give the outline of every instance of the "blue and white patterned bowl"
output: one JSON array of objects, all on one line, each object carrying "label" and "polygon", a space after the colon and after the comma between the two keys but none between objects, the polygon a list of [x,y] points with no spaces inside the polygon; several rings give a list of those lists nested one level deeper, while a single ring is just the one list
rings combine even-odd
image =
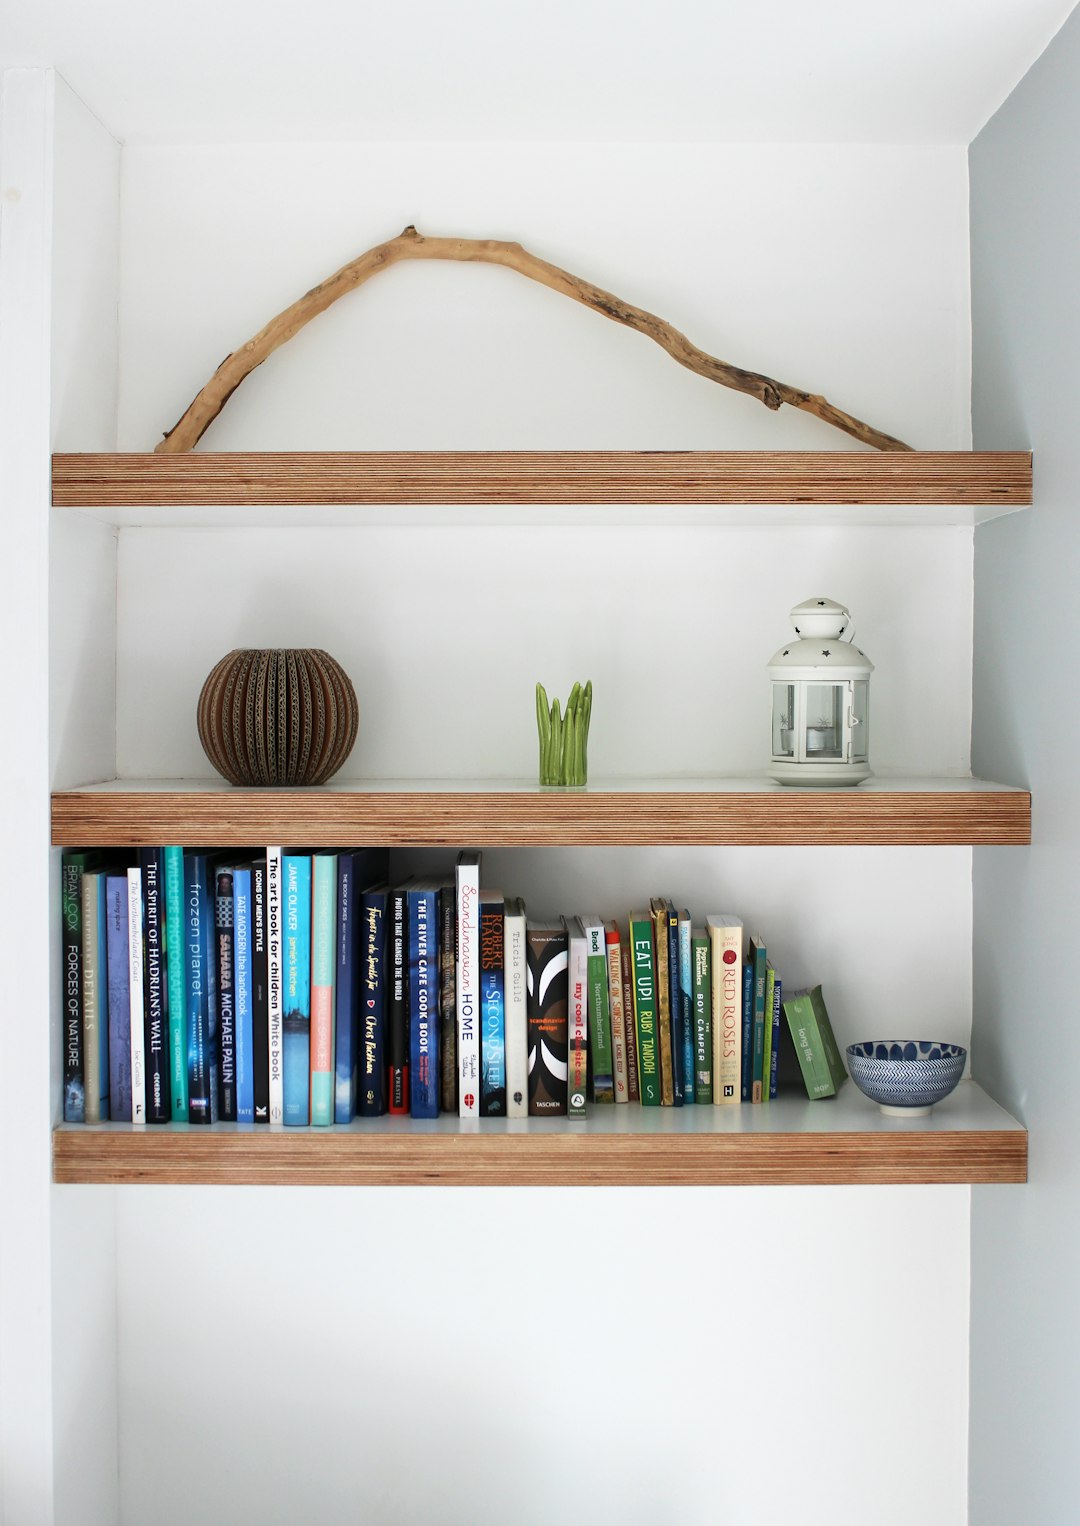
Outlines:
[{"label": "blue and white patterned bowl", "polygon": [[952,1092],[963,1074],[967,1051],[959,1045],[935,1041],[903,1040],[872,1040],[849,1045],[846,1052],[849,1072],[857,1087],[888,1115],[916,1116],[928,1114],[931,1107]]}]

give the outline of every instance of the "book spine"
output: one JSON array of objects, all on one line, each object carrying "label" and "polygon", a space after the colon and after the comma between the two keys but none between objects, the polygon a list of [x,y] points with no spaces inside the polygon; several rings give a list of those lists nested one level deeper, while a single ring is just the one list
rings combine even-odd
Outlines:
[{"label": "book spine", "polygon": [[128,924],[128,883],[125,875],[107,875],[106,888],[107,1011],[109,1070],[109,1118],[115,1122],[132,1122],[131,1064],[130,961]]},{"label": "book spine", "polygon": [[674,1105],[674,1082],[672,1068],[671,1019],[668,954],[667,949],[667,912],[665,903],[654,901],[652,905],[653,939],[653,978],[655,998],[655,1020],[660,1071],[661,1105],[668,1106]]},{"label": "book spine", "polygon": [[145,1014],[144,1037],[145,1065],[146,1116],[149,1123],[167,1123],[171,1115],[169,1089],[168,1002],[165,947],[164,854],[161,848],[140,849],[141,884],[144,937],[144,966],[143,971]]},{"label": "book spine", "polygon": [[411,1039],[411,994],[406,992],[407,975],[411,972],[411,950],[406,948],[407,894],[404,888],[398,888],[391,894],[388,956],[389,974],[387,1037],[388,1059],[388,1109],[390,1113],[404,1115],[410,1113],[409,1074]]},{"label": "book spine", "polygon": [[624,1028],[626,1047],[628,1101],[640,1103],[640,1072],[634,998],[633,961],[630,941],[620,939],[620,957],[623,993]]},{"label": "book spine", "polygon": [[189,1124],[209,1124],[213,1114],[210,1059],[209,1002],[210,968],[210,911],[206,856],[199,854],[184,854],[186,971],[187,975],[188,1050],[187,1061]]},{"label": "book spine", "polygon": [[481,1116],[505,1116],[507,1109],[505,1021],[504,930],[504,909],[502,899],[481,898],[479,913],[479,965],[481,1032]]},{"label": "book spine", "polygon": [[773,1012],[775,992],[775,970],[771,963],[767,963],[766,972],[763,1025],[762,1089],[761,1096],[762,1100],[768,1100],[771,1071],[773,1032]]},{"label": "book spine", "polygon": [[691,987],[693,995],[694,1075],[695,1100],[697,1104],[710,1104],[714,1101],[713,1080],[712,984],[709,938],[706,933],[693,930],[691,938]]},{"label": "book spine", "polygon": [[632,917],[630,923],[630,947],[632,962],[633,1004],[636,1033],[640,1101],[643,1106],[661,1106],[662,1090],[659,1043],[657,1028],[657,992],[653,953],[652,920],[646,913],[639,913]]},{"label": "book spine", "polygon": [[523,902],[517,900],[506,904],[504,927],[505,1012],[506,1032],[507,1116],[521,1118],[528,1115],[528,1037],[526,953],[526,922]]},{"label": "book spine", "polygon": [[809,1000],[817,1028],[819,1046],[826,1073],[831,1084],[831,1094],[835,1095],[847,1077],[847,1071],[837,1046],[820,985],[810,989]]},{"label": "book spine", "polygon": [[109,1119],[108,973],[107,948],[106,877],[104,873],[84,873],[82,883],[84,1062],[85,1118],[86,1123],[98,1123]]},{"label": "book spine", "polygon": [[81,885],[83,869],[79,859],[65,853],[62,857],[61,876],[62,966],[63,970],[63,1069],[64,1077],[63,1116],[66,1123],[86,1122],[84,1077],[82,923]]},{"label": "book spine", "polygon": [[266,893],[268,1082],[269,1120],[271,1124],[282,1124],[284,1117],[284,1096],[283,961],[284,955],[282,889],[283,855],[281,846],[268,846],[267,853]]},{"label": "book spine", "polygon": [[408,892],[406,914],[408,945],[408,965],[407,988],[409,1039],[408,1090],[410,1115],[415,1118],[434,1118],[438,1116],[440,1080],[438,1061],[438,954],[439,934],[436,886],[415,889]]},{"label": "book spine", "polygon": [[338,861],[337,922],[337,958],[335,1004],[336,1043],[334,1121],[338,1124],[348,1124],[356,1113],[358,1047],[359,1043],[359,968],[357,939],[358,913],[354,855],[342,852]]},{"label": "book spine", "polygon": [[316,1126],[330,1126],[334,1115],[334,1006],[336,929],[337,854],[319,853],[312,860],[311,945],[310,1096],[310,1123]]},{"label": "book spine", "polygon": [[440,1034],[440,1096],[441,1110],[454,1115],[458,1110],[457,1015],[456,1006],[456,892],[452,884],[440,888],[438,903],[440,938],[440,991],[439,1012]]},{"label": "book spine", "polygon": [[680,1001],[681,1005],[684,1101],[688,1106],[697,1103],[696,1064],[696,1049],[693,1007],[693,977],[691,943],[691,923],[688,911],[681,910],[678,915],[678,946]]},{"label": "book spine", "polygon": [[233,875],[233,917],[236,1057],[236,1114],[238,1123],[255,1122],[253,1055],[253,964],[251,903],[252,891],[252,871],[248,868],[238,868]]},{"label": "book spine", "polygon": [[479,864],[476,854],[465,859],[459,858],[456,871],[457,913],[457,957],[456,962],[458,1066],[459,1078],[459,1116],[474,1118],[480,1116],[480,1050],[478,962],[479,958],[478,906],[479,898]]},{"label": "book spine", "polygon": [[283,1075],[284,1121],[287,1126],[307,1126],[310,1122],[311,922],[311,859],[309,855],[283,854],[282,866],[283,990]]},{"label": "book spine", "polygon": [[615,1097],[614,1064],[605,930],[601,921],[585,921],[587,961],[587,997],[588,1049],[591,1068],[593,1099],[598,1103],[614,1103]]},{"label": "book spine", "polygon": [[220,868],[214,874],[215,893],[214,952],[217,988],[218,1067],[218,1115],[222,1121],[235,1122],[237,1117],[235,994],[234,903],[234,871],[230,868]]},{"label": "book spine", "polygon": [[252,1079],[254,1119],[255,1123],[268,1123],[270,1118],[269,1055],[267,878],[267,863],[265,859],[255,859],[251,869],[251,879]]},{"label": "book spine", "polygon": [[584,1117],[587,1111],[588,1043],[588,945],[581,923],[575,919],[568,932],[568,1115]]},{"label": "book spine", "polygon": [[615,1103],[626,1103],[629,1099],[629,1088],[623,983],[622,949],[617,928],[614,923],[604,926],[607,973],[608,1003],[612,1045],[612,1076]]},{"label": "book spine", "polygon": [[375,888],[364,892],[360,902],[361,1007],[358,1097],[358,1112],[362,1117],[380,1116],[386,1112],[386,1057],[385,1024],[387,988],[387,910],[389,897],[387,889]]},{"label": "book spine", "polygon": [[188,1081],[188,1007],[184,856],[182,847],[173,845],[164,848],[165,918],[165,948],[168,1018],[168,1058],[170,1113],[173,1121],[187,1123],[189,1114]]},{"label": "book spine", "polygon": [[765,992],[767,975],[765,946],[760,937],[755,936],[749,941],[754,970],[754,983],[752,1085],[751,1100],[756,1103],[762,1101],[765,1011]]},{"label": "book spine", "polygon": [[772,1033],[771,1056],[769,1074],[769,1089],[768,1093],[770,1100],[776,1099],[778,1092],[778,1066],[781,1026],[782,998],[782,982],[780,976],[775,975],[771,1023]]},{"label": "book spine", "polygon": [[131,1092],[131,1117],[134,1124],[146,1124],[146,1067],[144,973],[145,941],[143,917],[142,871],[138,866],[127,869],[128,908],[129,1000],[129,1037]]},{"label": "book spine", "polygon": [[752,959],[748,957],[743,962],[742,1019],[742,1030],[740,1060],[741,1084],[741,1100],[745,1102],[752,1101],[754,976]]},{"label": "book spine", "polygon": [[568,1028],[567,940],[564,929],[526,923],[528,1030],[529,1116],[565,1115],[567,1111],[567,1054]]},{"label": "book spine", "polygon": [[667,938],[668,998],[670,1015],[672,1066],[672,1103],[676,1106],[683,1106],[686,1099],[687,1075],[684,1067],[685,1055],[685,1037],[682,995],[678,916],[673,906],[667,902]]}]

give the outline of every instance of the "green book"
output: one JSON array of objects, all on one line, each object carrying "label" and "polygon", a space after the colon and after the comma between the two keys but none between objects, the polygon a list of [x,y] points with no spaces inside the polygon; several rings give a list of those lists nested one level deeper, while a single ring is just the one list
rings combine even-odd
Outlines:
[{"label": "green book", "polygon": [[772,1017],[774,1006],[776,975],[773,965],[767,959],[766,964],[766,980],[763,1019],[762,1100],[769,1100],[769,1087],[773,1039],[773,1030]]},{"label": "green book", "polygon": [[713,1103],[712,1042],[712,1005],[709,933],[697,926],[691,933],[691,965],[692,985],[691,989],[694,1059],[693,1085],[695,1104],[709,1104]]},{"label": "green book", "polygon": [[782,1005],[801,1068],[808,1095],[812,1100],[834,1096],[846,1078],[846,1071],[835,1040],[819,984],[813,988],[793,992],[784,996]]},{"label": "green book", "polygon": [[640,1104],[647,1106],[659,1106],[661,1102],[661,1084],[657,1021],[656,977],[652,935],[653,923],[651,911],[638,911],[630,915],[630,951],[635,1030],[637,1035]]},{"label": "green book", "polygon": [[759,934],[750,938],[748,955],[753,967],[753,978],[752,991],[753,1001],[751,1099],[754,1104],[763,1100],[762,1086],[764,1071],[765,1005],[767,970],[766,947]]},{"label": "green book", "polygon": [[598,1103],[613,1103],[615,1099],[613,1055],[605,930],[603,921],[598,915],[581,913],[580,919],[584,927],[587,943],[587,1010],[589,1058],[591,1068],[593,1100]]},{"label": "green book", "polygon": [[168,1046],[171,1113],[173,1121],[187,1123],[189,1114],[187,1013],[188,999],[184,953],[184,870],[182,846],[165,846],[164,853],[166,982],[168,1005]]}]

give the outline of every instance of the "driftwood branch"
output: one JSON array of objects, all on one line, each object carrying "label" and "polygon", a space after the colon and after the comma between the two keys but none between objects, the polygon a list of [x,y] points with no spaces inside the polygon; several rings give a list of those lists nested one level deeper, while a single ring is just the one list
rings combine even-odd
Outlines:
[{"label": "driftwood branch", "polygon": [[156,447],[157,452],[183,452],[193,448],[244,378],[312,319],[379,272],[402,260],[429,259],[498,264],[518,272],[653,340],[682,365],[709,380],[757,398],[768,408],[778,410],[783,403],[809,413],[864,443],[884,451],[908,450],[909,446],[833,406],[825,398],[732,365],[702,351],[667,322],[543,260],[513,242],[422,236],[411,225],[396,237],[367,251],[296,301],[223,362],[180,419]]}]

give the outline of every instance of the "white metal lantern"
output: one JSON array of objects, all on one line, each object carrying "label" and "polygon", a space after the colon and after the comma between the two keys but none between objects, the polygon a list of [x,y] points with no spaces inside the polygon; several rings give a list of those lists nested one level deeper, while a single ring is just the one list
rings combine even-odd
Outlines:
[{"label": "white metal lantern", "polygon": [[830,599],[812,597],[796,606],[789,614],[797,637],[774,654],[768,667],[772,690],[772,738],[770,775],[780,783],[803,787],[854,785],[871,776],[868,760],[868,693],[873,664],[852,642],[854,630],[848,608]]}]

